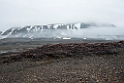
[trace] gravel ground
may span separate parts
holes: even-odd
[[[91,56],[71,57],[66,58],[54,59],[49,58],[37,61],[36,60],[28,59],[24,59],[18,62],[15,62],[7,64],[1,64],[0,67],[0,83],[124,83],[124,50],[122,47],[119,54],[104,55],[100,55],[96,56],[97,55]],[[108,41],[103,41],[97,40],[93,41],[87,40],[86,42],[94,43],[97,42],[110,42]],[[11,46],[15,46],[13,48],[18,46],[16,42],[14,45],[10,45],[6,44],[7,45],[0,45],[3,46],[8,46],[11,50]],[[18,44],[21,45],[34,45],[39,44],[34,41],[35,43],[33,44],[29,43]],[[74,42],[74,40],[72,41],[68,40],[64,40],[64,43],[70,43]],[[53,44],[55,43],[59,43],[63,41],[57,42],[54,41],[50,42],[50,41],[48,42]],[[75,40],[75,42],[83,42],[85,41],[83,41]],[[14,43],[14,40],[10,40],[13,41]],[[27,39],[26,42],[28,41]],[[45,39],[44,41],[46,41]],[[38,42],[40,42],[39,40]],[[1,47],[0,49],[2,49]],[[9,40],[8,41],[9,43]],[[17,40],[16,41],[17,43]]]
[[[20,62],[17,62],[9,64],[4,64],[0,66],[0,83],[124,83],[124,54],[118,54],[120,55],[115,55],[93,56],[76,57],[70,58],[54,59],[38,61],[24,60]]]

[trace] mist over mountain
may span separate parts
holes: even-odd
[[[30,26],[20,27],[14,27],[7,30],[1,33],[1,37],[0,37],[1,39],[6,38],[32,38],[30,39],[37,38],[61,38],[59,39],[64,38],[84,38],[84,39],[88,38],[92,38],[107,39],[123,39],[124,37],[122,32],[121,34],[122,30],[118,31],[117,27],[115,25],[111,24],[104,24],[88,23],[66,23],[68,24],[61,23],[57,23],[59,24],[55,24],[39,25]]]

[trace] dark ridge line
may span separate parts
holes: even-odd
[[[101,55],[99,56],[104,55],[116,55],[121,51],[118,49],[122,49],[123,52],[124,50],[124,40],[116,42],[101,43],[97,43],[93,44],[89,43],[71,43],[63,44],[65,43],[56,44],[52,44],[44,45],[41,47],[37,47],[37,48],[22,52],[23,53],[8,55],[10,56],[2,56],[1,59],[2,60],[4,61],[1,63],[8,63],[22,60],[23,58],[27,58],[37,60],[41,59],[39,60],[41,60],[45,58],[62,58],[66,57],[81,56],[88,56]]]

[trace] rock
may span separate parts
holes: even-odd
[[[120,42],[105,43],[87,44],[89,43],[76,43],[64,44],[60,43],[62,44],[51,45],[53,44],[47,45],[45,45],[41,47],[35,48],[37,49],[27,51],[22,53],[21,55],[23,55],[23,57],[30,58],[34,58],[35,56],[40,57],[44,58],[43,57],[45,56],[53,58],[56,58],[69,57],[77,55],[98,55],[113,54],[117,54],[118,52],[119,51],[112,49],[115,48],[121,48],[119,47],[123,48],[124,46],[124,41],[118,41]]]
[[[48,57],[51,58],[61,58],[66,57],[81,56],[85,56],[89,55],[87,56],[102,55],[100,56],[105,55],[112,55],[110,54],[114,55],[119,53],[119,50],[118,49],[124,48],[124,41],[119,41],[119,42],[103,43],[87,44],[89,43],[73,43],[63,44],[63,43],[52,45],[54,44],[45,45],[41,47],[37,47],[36,49],[32,49],[27,51],[25,51],[17,55],[18,54],[12,54],[8,56],[4,56],[0,58],[5,60],[3,62],[3,63],[7,63],[15,61],[19,61],[23,58],[39,59],[48,58]]]
[[[2,31],[0,31],[0,36],[2,33]]]

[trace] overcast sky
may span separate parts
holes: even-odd
[[[91,22],[108,23],[112,23],[118,26],[124,26],[124,0],[0,0],[0,30],[6,30],[12,27],[21,27],[27,25],[37,25],[55,23],[63,23],[80,22]]]

